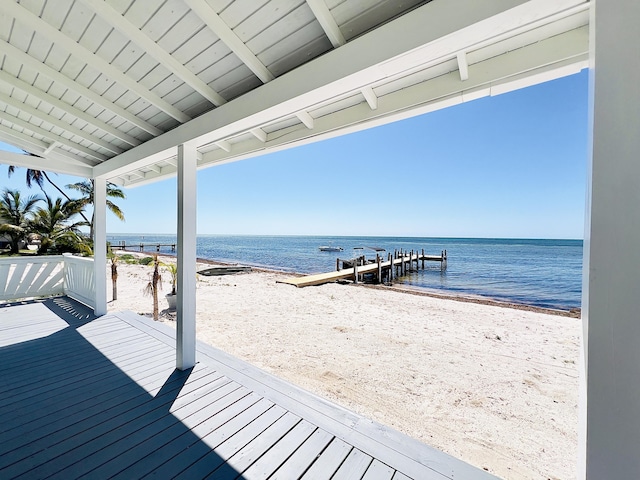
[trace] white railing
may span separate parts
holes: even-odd
[[[95,309],[95,280],[93,262],[93,258],[81,257],[73,256],[68,253],[63,254],[64,260],[64,294],[87,305]]]
[[[14,300],[33,297],[42,297],[65,294],[95,309],[95,280],[92,258],[75,257],[70,254],[64,254],[59,256],[12,257],[0,259],[0,300]]]

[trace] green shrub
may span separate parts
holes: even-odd
[[[154,260],[153,257],[143,257],[137,262],[142,265],[147,265],[151,264]]]
[[[134,264],[138,263],[137,259],[134,255],[130,254],[121,254],[123,255],[118,255],[118,261],[120,261],[127,264]]]

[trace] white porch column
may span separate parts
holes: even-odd
[[[639,56],[640,40],[640,2],[636,0],[591,0],[595,12],[592,39],[590,106],[592,125],[592,152],[585,237],[585,270],[583,290],[583,322],[585,334],[586,382],[586,479],[640,479],[640,68]]]
[[[94,313],[97,315],[103,315],[107,313],[107,295],[106,290],[107,286],[106,281],[107,268],[106,239],[106,180],[103,178],[97,178],[93,180],[94,184],[94,267],[95,297],[95,302]]]
[[[185,370],[195,365],[195,327],[196,305],[196,183],[196,149],[194,145],[179,145],[178,150],[177,180],[178,178],[177,199],[178,204],[177,215],[178,219],[177,232],[177,264],[178,268],[177,295],[177,343],[176,350],[177,356],[176,365],[178,369]]]

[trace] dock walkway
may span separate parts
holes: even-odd
[[[380,283],[385,276],[390,282],[395,275],[403,275],[412,268],[414,263],[418,269],[421,262],[423,270],[424,268],[424,262],[440,262],[442,267],[446,267],[447,257],[446,251],[442,251],[441,255],[428,255],[416,253],[389,255],[388,259],[384,262],[379,256],[376,262],[359,265],[357,261],[342,261],[343,263],[353,264],[353,267],[345,268],[339,268],[335,271],[324,273],[314,274],[277,280],[277,283],[289,284],[298,287],[314,286],[346,279],[351,279],[355,282],[359,281],[360,277],[367,274],[373,274]],[[338,259],[338,268],[340,265],[340,259]]]

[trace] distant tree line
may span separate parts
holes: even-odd
[[[26,169],[26,187],[31,188],[34,184],[41,188],[43,196],[37,195],[23,196],[19,190],[3,189],[0,195],[0,237],[4,237],[9,246],[9,254],[18,254],[22,243],[26,242],[37,247],[37,254],[58,254],[66,252],[92,254],[92,244],[94,216],[89,220],[85,214],[86,208],[94,203],[94,184],[92,179],[68,185],[64,188],[80,193],[80,198],[72,198],[61,188],[53,182],[46,171]],[[125,193],[110,181],[107,185],[107,197],[125,199]],[[124,214],[118,206],[108,199],[106,207],[120,219],[124,222]],[[51,198],[44,190],[45,183],[51,184],[63,197]],[[80,227],[89,227],[89,235],[83,234]],[[8,176],[14,173],[15,167],[9,166]]]

